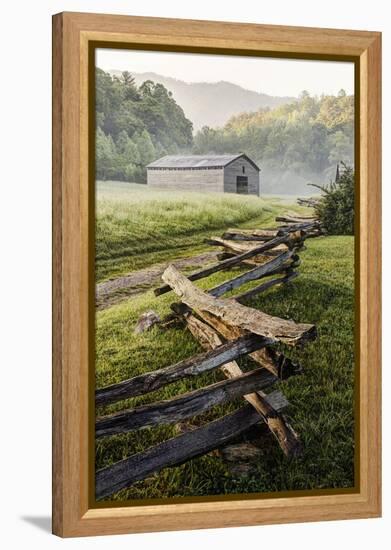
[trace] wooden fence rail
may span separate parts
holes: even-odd
[[[316,328],[310,324],[298,324],[293,321],[271,316],[261,311],[253,309],[238,303],[234,300],[228,299],[214,298],[191,284],[190,279],[181,274],[174,266],[170,265],[163,273],[162,278],[176,293],[184,303],[196,311],[202,317],[204,312],[211,314],[229,325],[239,327],[243,330],[256,334],[272,338],[291,346],[316,338]]]
[[[257,369],[228,380],[224,380],[168,400],[138,407],[134,409],[104,417],[96,420],[96,438],[135,430],[155,425],[178,423],[190,417],[197,416],[212,407],[237,398],[254,391],[263,389],[276,382],[276,377],[264,369]]]
[[[220,284],[214,287],[207,292],[214,297],[218,297],[227,292],[239,287],[245,283],[285,271],[293,262],[298,260],[298,256],[294,255],[290,250],[259,266]],[[289,260],[293,260],[289,263],[288,265]]]
[[[249,357],[256,363],[270,371],[281,380],[285,380],[291,376],[302,372],[301,366],[294,362],[279,351],[270,346],[267,346],[258,350],[249,353]],[[244,330],[237,327],[230,326],[220,319],[203,311],[202,318],[212,327],[217,330],[220,335],[226,340],[231,341],[247,333]],[[188,323],[188,317],[193,311],[190,307],[182,303],[174,303],[170,305],[176,315],[184,317]]]
[[[301,206],[305,206],[309,207],[314,208],[318,205],[320,199],[311,197],[309,198],[300,198],[300,196],[297,200],[297,203]]]
[[[241,303],[246,303],[247,300],[254,297],[259,294],[274,286],[278,284],[283,284],[287,283],[291,281],[298,276],[298,273],[289,268],[285,270],[286,276],[270,280],[247,291],[235,296],[235,300]]]
[[[242,261],[260,254],[274,248],[280,244],[286,244],[292,248],[299,237],[289,235],[283,235],[265,243],[246,252],[237,256],[230,258],[219,263],[195,272],[188,277],[190,281],[194,281],[199,280],[219,271],[228,269],[242,262]],[[169,292],[171,289],[169,285],[164,285],[154,290],[156,296]]]
[[[221,262],[197,271],[186,277],[170,264],[161,277],[165,284],[154,290],[156,296],[173,291],[181,301],[171,304],[172,314],[161,322],[161,327],[168,327],[173,320],[183,322],[205,351],[188,359],[96,390],[96,406],[100,407],[122,400],[149,393],[182,379],[196,376],[220,368],[226,379],[164,401],[156,402],[96,418],[96,438],[105,437],[158,425],[176,423],[201,414],[210,408],[242,396],[250,404],[234,412],[100,470],[96,474],[96,499],[104,498],[163,468],[177,465],[215,449],[241,434],[257,422],[263,422],[273,435],[286,456],[294,456],[301,452],[302,447],[298,436],[281,412],[288,402],[280,392],[266,393],[262,391],[276,382],[301,373],[302,368],[273,346],[279,342],[292,347],[316,339],[316,326],[275,317],[245,305],[253,297],[278,284],[286,284],[299,275],[294,269],[301,263],[297,252],[303,249],[305,239],[321,236],[324,232],[317,219],[307,216],[283,216],[275,219],[285,224],[273,229],[229,229],[221,237],[212,237],[208,242],[223,249]],[[205,291],[198,288],[192,283],[220,271],[249,264],[250,269]],[[221,298],[227,293],[240,287],[247,282],[266,279],[266,281],[231,298]],[[257,367],[244,374],[236,360],[247,354]]]
[[[277,230],[262,230],[256,229],[252,230],[230,229],[222,234],[222,239],[228,240],[261,241],[269,241],[283,234]]]
[[[269,429],[278,442],[286,456],[294,456],[300,453],[301,449],[301,444],[294,430],[275,408],[267,401],[267,396],[260,390],[257,392],[245,395],[244,397],[254,408],[259,413]],[[213,348],[221,344],[221,337],[213,328],[204,322],[198,319],[192,314],[186,314],[186,319],[187,325],[195,338],[204,348],[209,349]],[[220,370],[229,378],[239,376],[243,373],[238,364],[234,361],[224,365]],[[292,369],[290,374],[293,375],[300,373]],[[279,379],[275,376],[275,380]]]
[[[96,390],[96,405],[101,406],[132,397],[143,395],[184,378],[193,377],[216,368],[234,359],[266,346],[271,345],[277,341],[272,339],[253,334],[247,334],[235,340],[221,344],[218,348],[212,350],[195,356],[170,366],[157,370],[148,372],[109,386]]]
[[[262,416],[249,404],[234,412],[191,431],[165,441],[145,451],[138,453],[96,472],[95,486],[96,498],[100,499],[110,495],[164,468],[179,465],[191,459],[209,452],[227,443],[259,422],[263,422]],[[274,392],[265,398],[276,411],[280,411],[288,405],[285,397],[279,392]]]

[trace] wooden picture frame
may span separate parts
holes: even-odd
[[[381,385],[380,371],[381,259],[381,34],[376,32],[291,27],[79,13],[61,13],[53,16],[53,334],[53,532],[62,537],[253,525],[324,520],[378,517],[381,512],[381,438],[380,411]],[[171,51],[243,54],[308,59],[343,59],[353,61],[356,67],[356,97],[359,108],[356,132],[356,160],[359,167],[358,187],[359,233],[356,270],[359,298],[357,302],[359,370],[356,407],[359,428],[357,432],[357,484],[353,491],[319,495],[274,496],[214,501],[201,501],[116,507],[95,507],[91,499],[90,479],[93,459],[89,456],[91,437],[90,420],[94,403],[89,390],[91,355],[91,326],[94,314],[94,286],[90,268],[94,250],[91,235],[93,216],[89,175],[93,160],[89,152],[89,137],[91,128],[89,74],[92,46],[109,43],[122,47]]]

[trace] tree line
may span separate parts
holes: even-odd
[[[152,161],[167,154],[172,154],[191,149],[193,142],[192,123],[185,116],[183,111],[171,94],[162,84],[146,81],[138,87],[130,73],[125,70],[120,77],[112,76],[97,67],[96,74],[96,179],[107,179],[142,182],[146,181],[146,165]]]
[[[307,92],[303,92],[298,100],[272,109],[262,109],[256,112],[241,114],[230,119],[224,127],[216,129],[205,127],[195,135],[193,151],[202,154],[207,152],[226,153],[246,152],[261,168],[261,188],[265,191],[277,193],[289,189],[291,193],[302,192],[303,186],[309,181],[321,182],[328,181],[335,171],[336,165],[340,160],[352,165],[354,152],[354,97],[341,90],[337,96],[311,97]]]
[[[96,73],[96,178],[142,182],[146,181],[146,165],[156,159],[167,154],[190,153],[198,154],[245,153],[261,167],[261,188],[263,192],[280,193],[303,193],[308,182],[323,183],[330,180],[339,161],[352,165],[354,161],[354,97],[341,90],[337,96],[327,96],[313,97],[304,91],[297,100],[272,109],[266,108],[232,117],[223,128],[204,127],[193,136],[193,126],[175,100],[171,92],[161,84],[148,80],[137,86],[131,74],[125,70],[119,78],[97,68]]]

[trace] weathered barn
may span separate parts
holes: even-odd
[[[165,156],[147,165],[147,183],[152,187],[161,189],[186,190],[208,192],[216,192],[233,193],[259,195],[260,188],[259,179],[260,168],[245,154],[225,155],[173,155]]]

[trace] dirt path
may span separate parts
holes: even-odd
[[[218,250],[187,258],[156,264],[144,269],[133,272],[128,275],[120,277],[100,283],[96,285],[96,309],[99,310],[105,309],[122,301],[132,296],[144,292],[159,283],[161,275],[168,265],[172,264],[179,269],[190,269],[204,266],[209,263],[213,263],[217,258]]]

